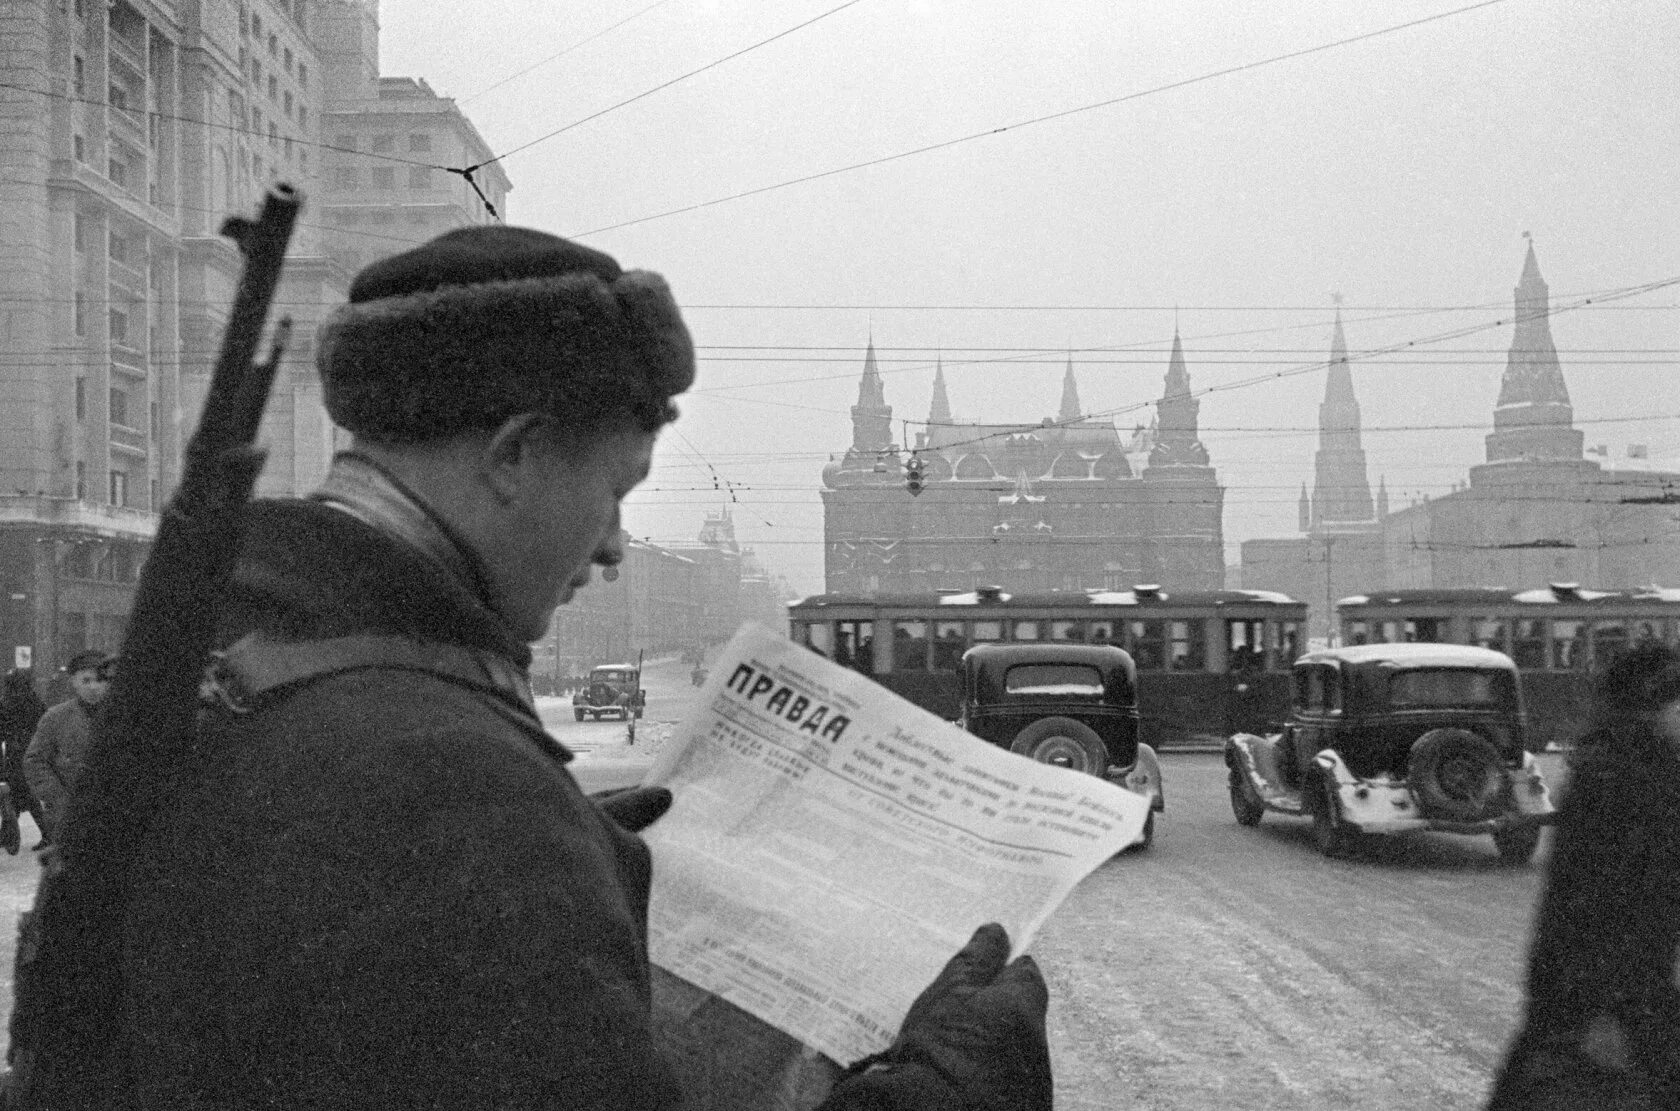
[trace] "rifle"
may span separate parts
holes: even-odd
[[[266,362],[254,362],[302,197],[290,186],[277,185],[268,192],[256,221],[231,216],[221,227],[245,256],[243,270],[199,423],[186,448],[181,482],[161,515],[153,548],[141,572],[115,679],[95,721],[94,733],[57,847],[45,867],[33,909],[21,919],[5,1106],[70,1111],[119,1110],[132,1102],[128,1055],[133,1048],[123,1031],[122,933],[133,865],[152,825],[152,816],[190,766],[203,671],[215,644],[217,615],[236,562],[243,515],[265,456],[253,444],[292,322],[281,318]]]

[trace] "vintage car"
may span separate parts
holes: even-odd
[[[978,645],[967,650],[960,659],[961,707],[958,723],[978,737],[1032,759],[1105,778],[1149,799],[1152,805],[1137,846],[1152,844],[1155,814],[1165,809],[1159,765],[1154,749],[1138,740],[1138,716],[1134,663],[1126,651],[1112,645],[1018,643]]]
[[[1492,836],[1501,860],[1513,864],[1527,863],[1536,849],[1541,827],[1552,820],[1553,804],[1534,757],[1525,750],[1526,722],[1513,660],[1498,651],[1460,645],[1405,643],[1324,649],[1300,657],[1292,668],[1291,718],[1278,734],[1233,734],[1225,748],[1231,806],[1239,825],[1255,826],[1267,810],[1312,818],[1315,843],[1326,856],[1344,855],[1356,847],[1362,835],[1421,830]]]
[[[594,719],[610,716],[623,720],[642,717],[645,706],[645,694],[640,684],[640,670],[635,664],[601,664],[592,669],[584,686],[573,695],[573,708],[576,721],[581,721],[588,717]]]

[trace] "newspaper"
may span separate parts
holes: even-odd
[[[995,920],[1008,930],[1017,956],[1079,880],[1140,836],[1149,801],[1097,777],[1035,762],[991,745],[766,628],[748,624],[731,641],[645,782],[670,787],[676,802],[646,833],[654,864],[649,933],[651,959],[664,971],[784,1033],[791,1048],[810,1047],[835,1063],[852,1061],[888,1047],[914,998],[981,924]],[[667,980],[658,1004],[665,1008],[683,989]],[[675,1005],[696,1010],[697,994]],[[667,1034],[681,1033],[666,1013]]]

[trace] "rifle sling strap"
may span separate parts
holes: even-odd
[[[528,676],[516,663],[501,654],[456,645],[424,642],[402,636],[373,634],[298,641],[279,640],[257,631],[243,637],[215,656],[209,672],[206,694],[219,705],[236,714],[250,713],[268,699],[285,695],[313,681],[348,672],[373,668],[418,672],[492,695],[491,701],[503,716],[540,740],[546,749],[564,762],[572,758],[571,751],[544,730],[536,709]]]

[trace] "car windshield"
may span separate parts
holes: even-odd
[[[1399,671],[1391,676],[1389,683],[1389,701],[1391,706],[1437,706],[1502,705],[1508,700],[1509,678],[1505,672],[1442,668]]]
[[[595,672],[594,676],[597,680],[618,681],[628,680],[633,673],[617,670],[600,670]]]
[[[1072,664],[1028,664],[1009,668],[1005,677],[1006,693],[1034,695],[1101,695],[1104,690],[1100,671],[1095,667]]]

